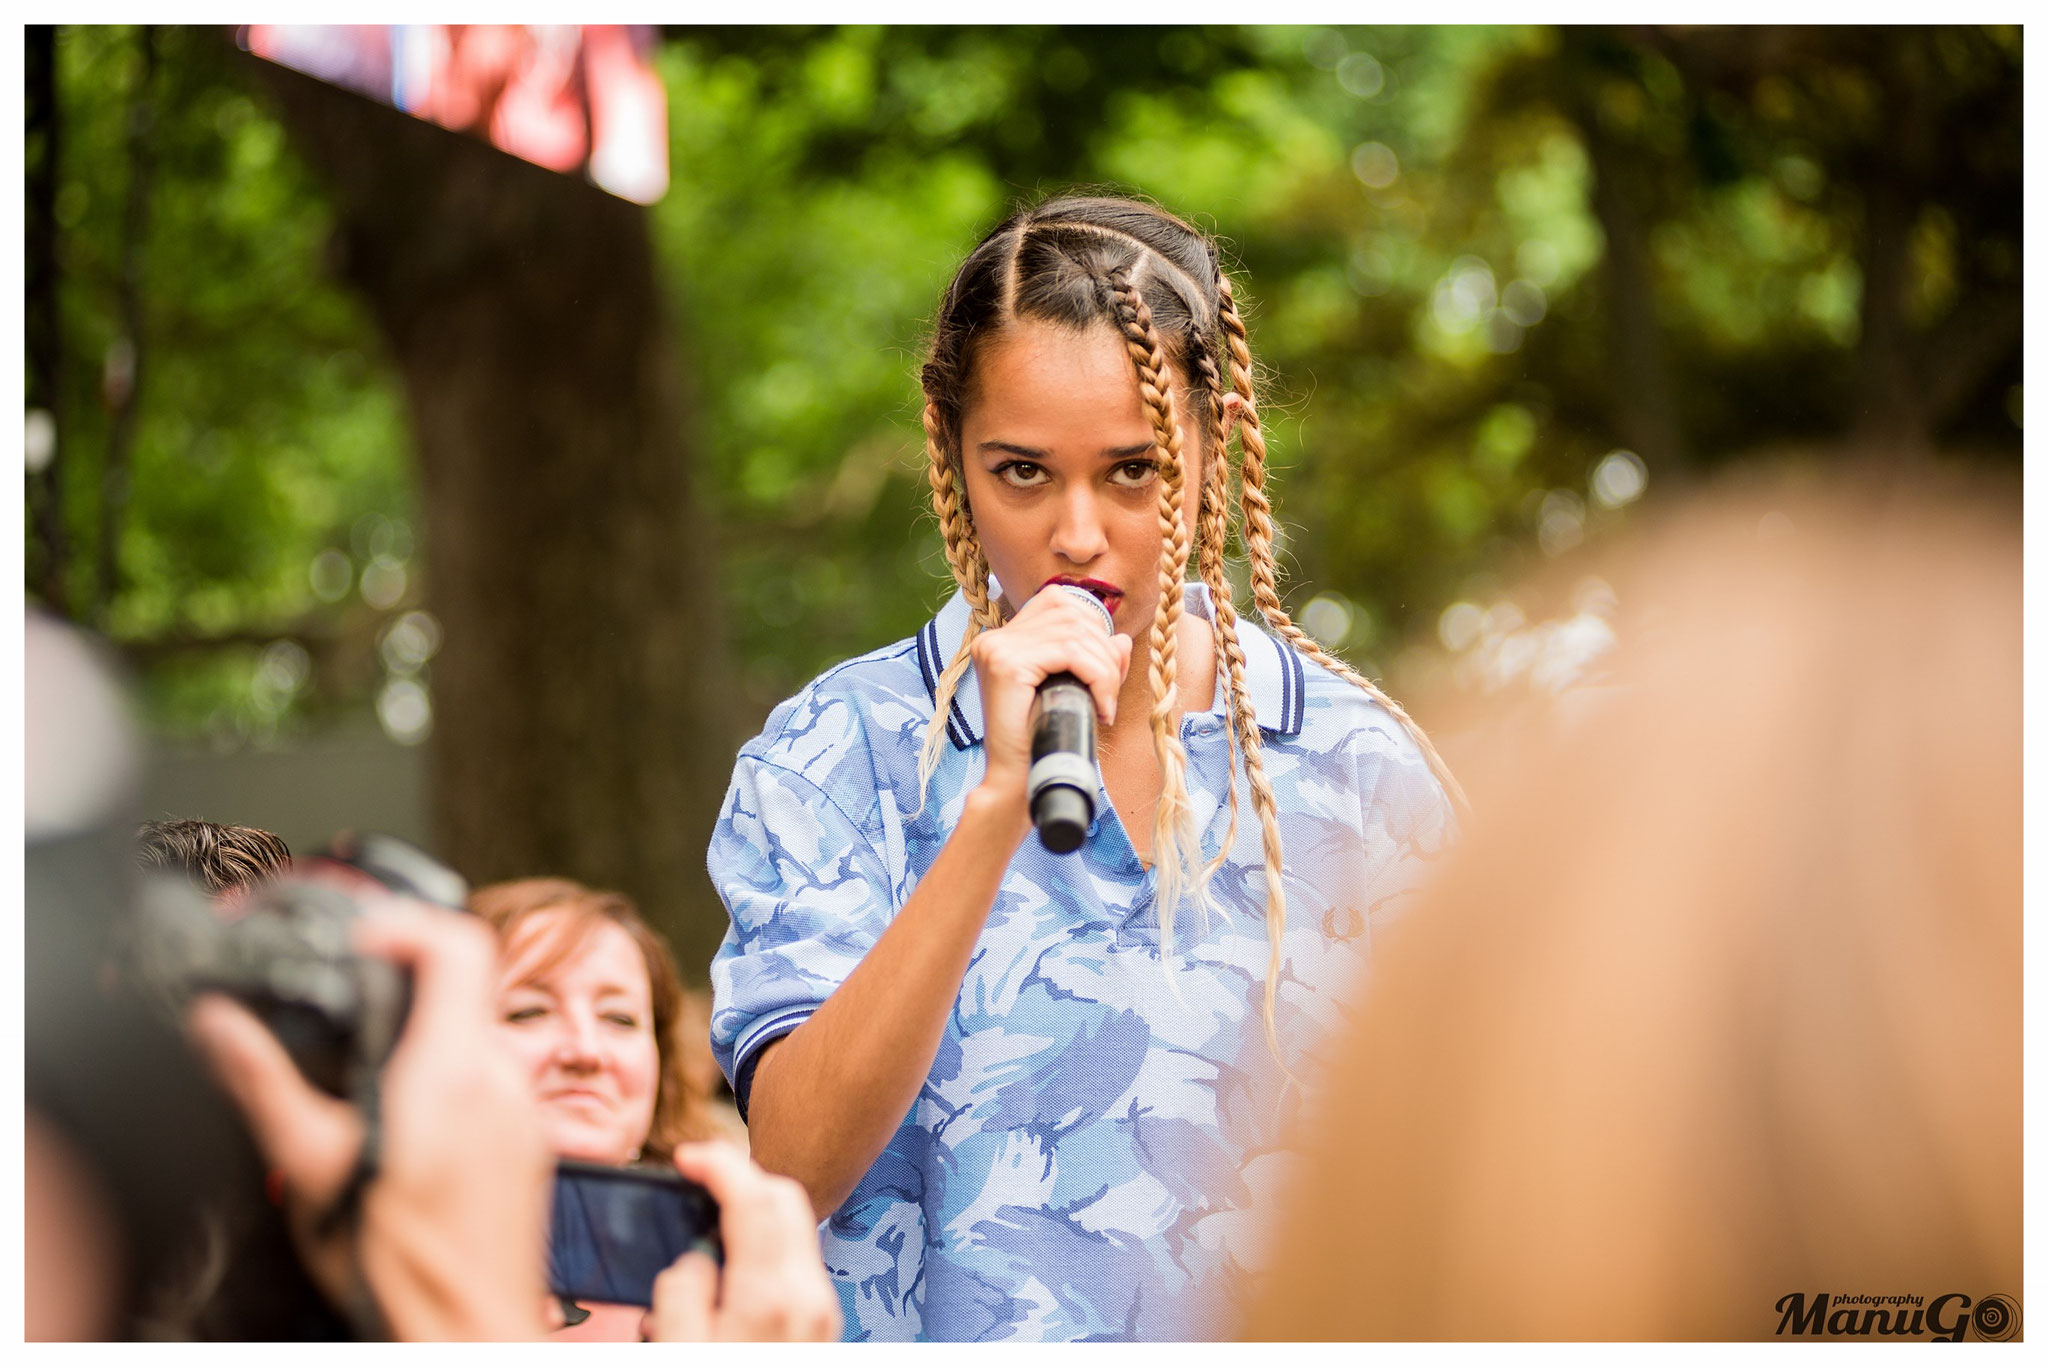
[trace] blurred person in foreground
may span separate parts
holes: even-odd
[[[180,1242],[204,1206],[246,1174],[253,1161],[225,1103],[212,1094],[175,1033],[137,1004],[110,997],[102,988],[103,966],[133,892],[131,808],[141,769],[141,744],[108,658],[93,639],[31,608],[24,623],[24,876],[23,881],[24,1333],[30,1341],[115,1338],[132,1333],[150,1287],[168,1273]]]
[[[255,1197],[252,1183],[242,1183],[205,1204],[177,1255],[147,1291],[134,1325],[138,1338],[188,1340],[332,1338],[348,1331],[294,1261],[290,1232],[276,1207]],[[281,837],[261,828],[184,818],[144,821],[135,832],[132,849],[134,867],[142,877],[177,877],[208,898],[218,912],[237,916],[260,886],[292,871],[291,851]]]
[[[1831,498],[1720,496],[1671,519],[1617,558],[1608,575],[1626,612],[1608,688],[1582,690],[1541,721],[1487,731],[1488,763],[1469,766],[1474,815],[1466,845],[1410,916],[1381,942],[1382,963],[1308,1141],[1270,1279],[1242,1333],[1253,1339],[1754,1339],[1799,1332],[1828,1332],[1996,1336],[1971,1307],[2021,1293],[2021,554],[2016,520],[1902,481]],[[1871,1298],[1908,1295],[1924,1300],[1870,1316]],[[1853,1308],[1812,1312],[1821,1292]]]
[[[274,1220],[249,1220],[248,1193],[262,1190],[264,1166],[229,1100],[208,1084],[205,1069],[170,1022],[132,992],[119,968],[139,893],[134,799],[142,751],[111,663],[92,638],[31,610],[25,634],[25,896],[24,975],[25,1171],[25,1337],[31,1340],[109,1339],[232,1332],[245,1338],[341,1337],[350,1327],[321,1297],[292,1252],[289,1234]],[[222,1286],[223,1257],[253,1235],[241,1261],[255,1269],[254,1251],[273,1255],[247,1281]]]
[[[199,889],[223,904],[233,904],[262,882],[291,868],[291,854],[285,842],[272,832],[258,828],[190,819],[168,819],[142,823],[136,834],[135,856],[138,869],[144,872],[161,871],[183,875]]]
[[[499,936],[497,1030],[531,1089],[547,1144],[556,1156],[606,1164],[669,1163],[718,1198],[728,1259],[723,1277],[702,1253],[689,1253],[658,1281],[652,1312],[630,1305],[548,1306],[551,1315],[581,1315],[555,1333],[566,1340],[615,1341],[673,1337],[837,1339],[838,1305],[820,1261],[815,1221],[797,1183],[761,1172],[732,1144],[705,1143],[729,1134],[709,1096],[693,1078],[686,1001],[671,950],[627,897],[558,878],[529,878],[473,891],[469,905]],[[708,1040],[699,1034],[695,1049],[708,1055]]]

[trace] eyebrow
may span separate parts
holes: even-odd
[[[980,443],[978,449],[984,453],[1003,452],[1025,459],[1042,462],[1048,458],[1050,452],[1040,449],[1002,441],[992,440]],[[1110,461],[1122,461],[1144,456],[1155,450],[1155,444],[1152,440],[1122,447],[1106,449],[1100,453],[1102,459]]]
[[[558,1000],[561,994],[541,980],[529,978],[502,988],[500,993],[508,993],[516,991],[530,991]],[[628,985],[614,983],[599,986],[592,994],[593,1000],[622,996],[635,999],[651,1001],[651,997],[643,997]]]

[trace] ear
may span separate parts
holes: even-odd
[[[1234,435],[1247,410],[1247,403],[1243,395],[1231,388],[1222,398],[1223,418],[1223,428],[1226,441]]]

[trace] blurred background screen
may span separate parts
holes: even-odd
[[[447,128],[472,134],[507,152],[559,173],[582,174],[609,193],[643,204],[658,201],[668,184],[666,104],[663,88],[650,63],[653,33],[644,26],[606,25],[249,25],[241,33],[242,45],[256,55],[366,95]]]

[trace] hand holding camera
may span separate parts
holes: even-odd
[[[486,928],[465,916],[388,895],[367,903],[347,925],[355,953],[411,971],[411,1009],[381,1074],[378,1176],[366,1189],[354,1231],[326,1219],[356,1174],[367,1128],[358,1108],[313,1085],[271,1028],[239,1003],[219,995],[203,996],[192,1008],[189,1028],[222,1082],[249,1119],[258,1147],[282,1179],[284,1202],[308,1267],[335,1304],[379,1316],[390,1335],[404,1339],[514,1339],[539,1337],[544,1293],[543,1258],[551,1167],[525,1083],[491,1031],[497,945]]]

